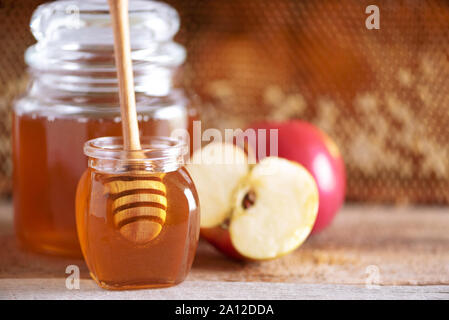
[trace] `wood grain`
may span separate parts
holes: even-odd
[[[333,298],[388,299],[393,298],[410,299],[434,298],[449,299],[449,216],[447,207],[406,207],[400,208],[383,206],[346,205],[330,228],[318,235],[311,237],[299,250],[281,259],[260,263],[245,263],[229,260],[204,242],[200,243],[192,270],[184,284],[169,289],[132,292],[112,293],[99,289],[91,279],[82,260],[70,260],[24,252],[19,249],[14,236],[11,203],[0,203],[0,294],[0,298],[58,298],[62,299],[81,298],[98,299],[115,298],[131,299],[138,298],[213,299],[246,298],[275,298],[292,299]],[[80,267],[81,290],[69,290],[65,289],[66,267],[73,264]],[[378,277],[370,277],[373,271],[379,270]]]
[[[124,150],[141,150],[137,117],[133,75],[133,68],[131,56],[131,49],[128,10],[128,0],[108,0],[111,16],[114,38],[114,50],[119,86],[120,105],[121,115],[124,146]]]
[[[80,299],[98,300],[113,299],[139,299],[164,300],[168,299],[185,300],[226,300],[241,299],[274,300],[281,299],[285,300],[310,299],[334,299],[338,300],[349,299],[400,299],[404,300],[411,299],[449,299],[449,286],[386,286],[370,289],[363,286],[347,285],[314,284],[243,282],[232,282],[186,281],[175,287],[160,289],[129,291],[105,291],[89,280],[81,280],[79,290],[67,290],[63,279],[25,279],[21,287],[17,289],[17,282],[10,279],[0,279],[0,299],[61,299],[65,300]]]

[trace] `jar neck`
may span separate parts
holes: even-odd
[[[160,160],[162,159],[146,159],[138,161],[119,160],[113,159],[100,159],[93,157],[88,157],[88,167],[100,172],[111,174],[122,174],[131,171],[142,173],[163,173],[176,171],[184,165],[184,157],[179,156]]]
[[[175,171],[184,165],[188,150],[186,142],[180,139],[164,137],[141,137],[142,150],[135,151],[123,150],[123,139],[120,137],[102,137],[85,142],[84,152],[88,158],[88,166],[94,170],[112,174],[119,174],[131,171],[153,173],[170,172]]]
[[[118,80],[114,60],[113,47],[103,51],[91,48],[90,51],[69,51],[47,48],[39,49],[37,44],[28,49],[25,56],[31,76],[33,92],[45,92],[53,96],[76,94],[83,95],[88,94],[118,94]],[[173,79],[178,67],[185,59],[185,49],[176,43],[165,44],[165,48],[156,56],[147,49],[139,50],[133,52],[134,85],[136,93],[140,93],[150,96],[164,96],[168,95],[173,86]],[[164,61],[164,55],[169,53],[177,58],[172,57],[171,61]]]

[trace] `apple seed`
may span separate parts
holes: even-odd
[[[253,190],[249,190],[251,191],[248,191],[242,201],[242,207],[245,209],[247,209],[253,206],[256,200],[256,195],[254,191]]]

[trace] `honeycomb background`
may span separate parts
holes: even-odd
[[[292,118],[304,119],[316,124],[331,136],[339,146],[347,167],[348,181],[347,200],[395,203],[422,203],[449,204],[449,0],[404,0],[400,1],[330,0],[301,1],[291,0],[230,0],[224,1],[202,0],[167,0],[180,13],[182,26],[176,39],[188,49],[188,59],[182,70],[181,84],[191,96],[196,97],[204,127],[243,128],[253,121],[263,119],[280,121]],[[10,116],[11,100],[26,88],[26,76],[23,55],[25,48],[34,42],[28,27],[30,16],[35,7],[44,1],[28,0],[2,0],[0,4],[0,74],[0,190],[4,195],[11,192]],[[369,30],[365,27],[366,7],[375,3],[380,9],[380,30]]]

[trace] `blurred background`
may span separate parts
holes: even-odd
[[[179,80],[191,97],[196,96],[204,129],[208,127],[225,128],[244,127],[254,120],[267,119],[279,121],[291,118],[303,119],[318,125],[338,143],[345,161],[348,175],[347,200],[405,204],[410,203],[449,204],[449,0],[405,0],[401,1],[329,0],[300,1],[294,0],[188,0],[167,0],[181,15],[181,30],[175,39],[187,48],[188,56]],[[26,89],[27,79],[23,55],[26,48],[35,42],[29,30],[30,16],[37,6],[46,1],[36,0],[1,0],[0,6],[0,192],[4,197],[11,194],[11,180],[10,113],[13,100]],[[380,9],[380,30],[368,30],[365,25],[366,7],[375,3]]]

